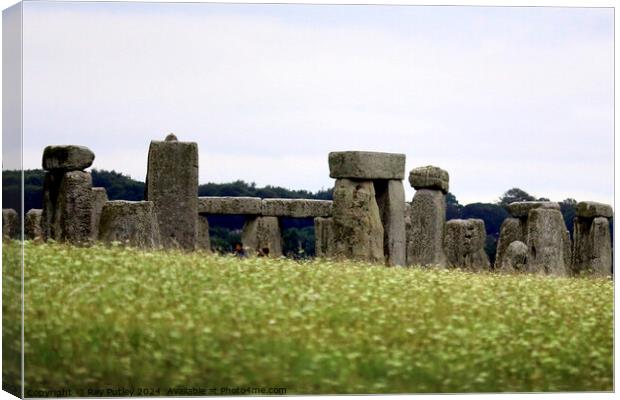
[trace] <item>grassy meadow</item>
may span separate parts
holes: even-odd
[[[286,394],[547,391],[613,391],[613,283],[610,279],[558,278],[525,275],[512,276],[414,268],[388,268],[359,263],[318,260],[304,262],[282,259],[248,259],[173,251],[146,252],[128,248],[95,246],[86,248],[25,242],[25,390],[55,390],[68,387],[83,395],[91,388],[159,388],[162,396],[174,387],[234,387],[286,388]],[[18,300],[3,298],[4,341],[19,343],[19,333],[11,316],[20,312]],[[8,294],[20,271],[9,266],[14,242],[3,246],[3,290]],[[5,374],[17,373],[18,364],[4,364]]]

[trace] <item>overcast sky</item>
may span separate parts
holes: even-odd
[[[299,189],[315,190],[332,187],[327,161],[329,151],[360,150],[406,153],[407,170],[432,163],[450,172],[450,189],[462,203],[496,200],[505,190],[515,186],[556,201],[569,197],[613,203],[613,9],[539,8],[267,5],[131,3],[60,3],[28,2],[24,4],[24,168],[40,168],[42,148],[49,144],[83,144],[96,152],[94,168],[113,169],[144,181],[149,140],[162,140],[169,132],[199,145],[200,182],[228,182],[238,179]],[[414,193],[406,181],[407,198]]]

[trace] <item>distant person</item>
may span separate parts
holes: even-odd
[[[245,251],[241,242],[236,242],[234,246],[233,254],[237,257],[244,257],[246,256]]]
[[[268,257],[270,252],[269,248],[267,247],[263,247],[265,248],[259,249],[257,256],[260,257]]]

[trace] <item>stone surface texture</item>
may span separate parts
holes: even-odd
[[[78,171],[83,170],[91,166],[95,157],[94,153],[89,149],[87,147],[74,145],[66,145],[64,146],[48,146],[44,149],[42,163],[43,169],[49,171],[61,171],[65,172],[70,171]]]
[[[197,249],[209,252],[211,251],[211,246],[209,230],[209,224],[207,216],[203,215],[197,215],[197,230],[196,247]]]
[[[416,168],[410,171],[409,178],[410,185],[417,190],[422,189],[430,189],[439,190],[446,194],[449,190],[449,175],[447,171],[435,166],[425,166]]]
[[[106,243],[119,242],[125,245],[141,248],[159,248],[161,243],[155,208],[153,202],[149,201],[126,201],[118,200],[106,202],[102,210],[100,219],[98,236],[100,240]]]
[[[526,242],[526,236],[527,232],[526,227],[526,221],[519,218],[509,218],[504,219],[500,229],[500,233],[497,245],[496,256],[495,269],[499,270],[503,268],[504,263],[507,261],[506,252],[511,243],[515,241]]]
[[[314,219],[315,235],[315,249],[316,257],[321,257],[328,258],[334,256],[334,241],[333,218],[318,217]]]
[[[525,272],[527,269],[527,264],[528,248],[526,244],[521,241],[517,240],[510,243],[506,250],[505,255],[504,261],[499,269],[504,272]]]
[[[270,199],[262,199],[261,215],[266,216],[289,217],[296,218],[330,217],[332,214],[332,201],[326,200],[302,199],[279,199],[274,198]]]
[[[198,197],[198,212],[206,214],[248,215],[260,215],[261,213],[262,202],[261,198],[255,197]]]
[[[407,233],[407,265],[446,267],[446,258],[443,249],[443,242],[444,226],[446,219],[446,202],[444,194],[440,190],[422,189],[415,192],[411,205],[409,221]]]
[[[582,201],[577,204],[576,211],[576,217],[591,218],[600,217],[611,218],[613,215],[613,211],[611,206],[607,204],[590,201]]]
[[[195,249],[196,245],[198,202],[198,148],[196,143],[173,141],[152,141],[149,149],[145,199],[154,203],[162,244],[165,248],[181,248],[189,250]]]
[[[526,201],[522,202],[515,202],[511,203],[506,207],[508,212],[514,217],[519,218],[527,218],[530,211],[538,208],[560,210],[559,203],[555,202],[543,201]]]
[[[604,217],[589,218],[575,217],[574,220],[573,231],[572,272],[576,275],[610,276],[612,272],[612,249],[610,225],[608,220]]]
[[[108,200],[108,197],[105,188],[101,187],[93,187],[92,190],[92,199],[93,205],[91,217],[91,236],[94,240],[98,240],[99,223],[103,207]]]
[[[527,222],[528,268],[529,272],[560,276],[567,276],[570,272],[570,254],[567,254],[567,248],[571,248],[568,242],[567,231],[561,212],[559,210],[548,208],[535,208],[530,211]]]
[[[338,179],[343,178],[367,180],[380,179],[392,179],[401,180],[404,178],[405,160],[405,154],[356,151],[347,151],[345,152],[335,152],[329,153],[329,160],[330,177]]]
[[[402,180],[375,180],[374,185],[376,193],[376,198],[379,209],[384,231],[384,253],[387,265],[392,266],[406,266],[406,260],[405,196]]]
[[[17,212],[13,209],[3,209],[2,212],[3,219],[3,223],[2,232],[3,238],[17,238],[19,231],[19,220]]]
[[[384,231],[372,181],[368,181],[345,179],[338,179],[335,184],[333,195],[333,226],[335,247],[334,252],[335,257],[352,259],[378,263],[384,263],[384,247],[383,243]]]
[[[36,239],[43,238],[43,234],[41,226],[42,213],[42,209],[31,209],[26,213],[24,222],[25,228],[25,235],[27,239],[32,240]]]
[[[454,219],[446,222],[445,226],[444,241],[444,249],[449,267],[463,269],[473,271],[488,271],[490,267],[489,259],[484,249],[486,233],[484,221],[480,219]]]
[[[274,257],[282,256],[283,252],[281,228],[277,217],[265,217],[260,216],[247,219],[242,232],[242,243],[247,255],[252,256],[256,255],[261,250],[265,248],[269,248],[269,256]]]

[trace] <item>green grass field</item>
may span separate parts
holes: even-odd
[[[158,388],[164,396],[170,387],[243,387],[286,388],[288,393],[371,393],[553,391],[609,391],[613,389],[613,282],[605,279],[565,279],[534,276],[512,276],[403,268],[392,268],[322,260],[305,262],[259,258],[243,260],[201,253],[145,252],[117,247],[77,248],[63,245],[26,243],[25,356],[26,390],[108,388]],[[19,330],[11,326],[20,304],[4,296],[4,341],[19,343]],[[12,293],[16,269],[10,267],[12,245],[3,244],[3,293]],[[4,374],[18,373],[5,362]]]

